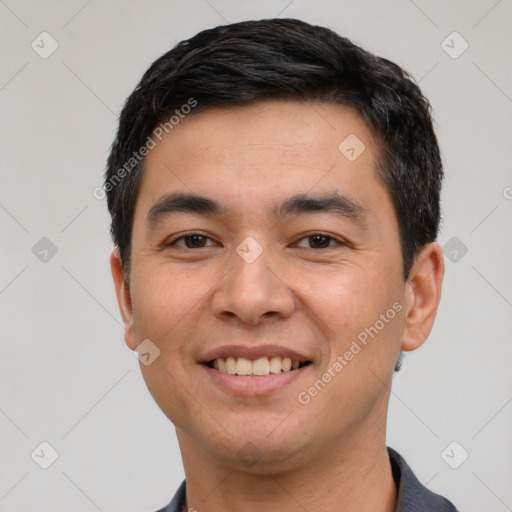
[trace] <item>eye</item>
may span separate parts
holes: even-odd
[[[208,237],[198,233],[193,233],[193,234],[181,236],[182,237],[177,238],[170,242],[165,244],[166,247],[175,246],[184,248],[189,249],[195,249],[212,246],[207,244],[208,240],[213,241]],[[182,242],[184,243],[177,243]]]
[[[303,238],[296,243],[295,246],[307,248],[312,249],[324,249],[329,248],[333,246],[332,242],[338,245],[345,245],[344,243],[330,236],[319,233],[309,235]],[[306,241],[307,246],[300,245],[302,241]]]

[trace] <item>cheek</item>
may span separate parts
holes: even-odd
[[[198,278],[196,273],[183,270],[176,271],[164,265],[153,265],[142,269],[139,275],[135,276],[132,291],[134,318],[138,329],[142,331],[146,329],[158,333],[159,337],[170,332],[182,321],[186,321],[187,315],[192,314],[195,307],[199,305],[208,292],[209,284],[206,280]]]
[[[152,396],[164,413],[179,427],[188,415],[200,415],[201,411],[185,390],[190,388],[189,365],[194,364],[187,350],[191,336],[197,328],[197,312],[205,307],[204,300],[211,285],[207,279],[199,279],[192,274],[182,270],[179,273],[171,270],[168,265],[153,265],[152,269],[148,266],[132,277],[132,299],[135,335],[139,341],[149,338],[158,348],[160,355],[149,365],[140,364],[143,377]]]
[[[134,280],[133,297],[134,332],[139,342],[145,339],[149,339],[160,349],[159,363],[180,381],[187,379],[186,372],[187,366],[193,363],[189,352],[191,336],[197,330],[198,316],[205,307],[209,291],[212,285],[208,278],[201,279],[198,274],[181,270],[176,272],[163,265],[157,265],[153,268],[149,268]]]
[[[317,381],[311,382],[312,387],[321,390],[311,404],[312,410],[321,417],[328,418],[334,432],[338,429],[337,425],[361,425],[375,407],[384,415],[387,389],[383,382],[388,382],[392,375],[400,347],[400,338],[404,325],[404,309],[398,287],[385,272],[370,273],[362,270],[340,275],[336,281],[331,279],[325,293],[317,303],[318,324],[329,325],[329,359],[323,363],[319,373],[314,377],[328,383],[325,386]]]
[[[339,269],[338,273],[330,273],[322,278],[317,277],[314,282],[303,283],[300,287],[300,293],[308,297],[310,302],[315,304],[315,311],[318,315],[336,335],[344,338],[357,332],[376,320],[379,314],[385,311],[392,304],[388,304],[392,295],[389,289],[389,284],[377,275],[371,274],[365,269]]]
[[[352,347],[357,354],[352,359],[367,360],[379,360],[388,365],[393,360],[403,327],[403,305],[399,302],[402,298],[395,283],[396,277],[382,270],[370,272],[365,268],[342,269],[325,277],[317,276],[314,284],[310,281],[301,283],[299,292],[312,313],[312,319],[323,331],[329,341],[330,355],[329,359],[331,364],[338,356],[342,356]],[[362,347],[360,351],[353,344],[354,340]]]

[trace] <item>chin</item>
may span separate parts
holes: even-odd
[[[278,422],[270,421],[259,422],[253,421],[249,426],[245,420],[237,425],[231,425],[227,430],[233,435],[229,435],[224,431],[213,447],[210,439],[203,438],[203,443],[209,443],[212,455],[217,458],[224,459],[226,464],[240,470],[254,474],[276,474],[289,471],[306,462],[307,454],[315,451],[312,446],[308,447],[306,433],[301,431],[300,426],[291,421],[287,428],[283,428],[285,414],[280,416]]]

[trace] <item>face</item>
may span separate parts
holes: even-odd
[[[130,286],[123,280],[117,251],[111,258],[117,293],[126,328],[125,340],[132,350],[146,339],[158,356],[150,365],[140,364],[147,386],[161,409],[176,426],[180,444],[228,466],[244,465],[247,450],[260,460],[251,471],[290,467],[356,445],[369,436],[383,439],[390,381],[400,349],[413,348],[429,334],[431,314],[422,316],[421,335],[415,335],[415,308],[429,301],[418,301],[410,282],[404,282],[398,224],[389,194],[377,173],[378,146],[362,119],[348,107],[268,100],[246,107],[214,109],[186,117],[147,155],[133,222]]]

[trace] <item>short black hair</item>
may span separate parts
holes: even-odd
[[[424,245],[436,239],[440,221],[440,193],[443,174],[440,152],[434,131],[430,105],[410,75],[395,63],[367,51],[329,29],[294,19],[266,19],[225,25],[202,31],[190,39],[182,41],[152,64],[126,102],[120,116],[119,128],[108,159],[104,186],[112,220],[111,232],[114,243],[119,249],[124,272],[129,276],[132,226],[144,162],[155,129],[169,131],[174,125],[173,118],[196,114],[208,108],[241,106],[268,99],[319,101],[352,108],[360,114],[374,135],[380,149],[378,172],[391,196],[399,226],[404,279],[407,279],[415,257]]]

